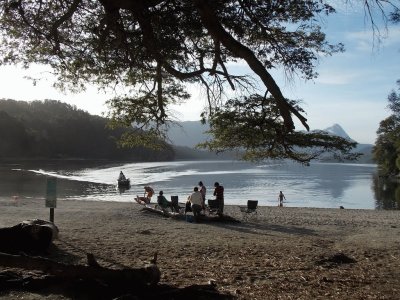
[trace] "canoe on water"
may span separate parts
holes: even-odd
[[[118,187],[124,187],[126,188],[130,186],[130,180],[129,178],[127,179],[121,180],[117,180],[117,183]]]

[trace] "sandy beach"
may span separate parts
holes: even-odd
[[[146,211],[137,203],[129,203],[65,200],[56,202],[55,223],[59,229],[59,237],[47,257],[60,262],[75,264],[86,264],[86,253],[93,253],[100,265],[111,268],[130,267],[141,267],[158,252],[157,264],[162,274],[160,283],[181,287],[197,284],[214,284],[219,292],[231,295],[236,299],[400,299],[400,211],[300,208],[278,207],[259,207],[256,215],[244,217],[238,206],[225,206],[226,215],[237,221],[189,223],[182,219],[168,218]],[[28,219],[49,219],[49,210],[42,199],[0,199],[0,227],[9,227]],[[3,299],[17,298],[32,299],[65,299],[64,295],[44,295],[26,292],[8,291],[0,294]]]

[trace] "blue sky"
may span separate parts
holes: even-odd
[[[322,57],[317,67],[319,77],[313,81],[305,82],[297,77],[289,82],[280,71],[273,72],[286,98],[302,100],[302,106],[306,111],[311,129],[324,129],[336,123],[341,125],[346,132],[355,140],[360,143],[374,143],[376,138],[376,131],[381,120],[389,116],[390,112],[387,108],[387,96],[392,90],[397,89],[396,80],[400,79],[400,25],[390,25],[387,34],[381,26],[381,33],[386,37],[379,43],[373,39],[373,34],[369,23],[365,21],[363,8],[355,6],[343,6],[344,1],[334,1],[339,12],[334,16],[324,20],[323,31],[327,33],[327,39],[331,42],[340,42],[344,43],[346,51],[329,57]],[[54,99],[69,103],[93,114],[100,114],[106,111],[104,101],[112,95],[99,92],[93,87],[89,87],[86,92],[79,94],[64,94],[52,88],[52,81],[51,77],[46,81],[42,81],[34,85],[23,76],[42,74],[46,69],[37,67],[27,70],[22,70],[15,67],[5,66],[0,68],[0,81],[2,85],[0,92],[0,98],[6,98],[29,101],[33,100]],[[184,105],[173,108],[179,120],[197,120],[202,107],[206,102],[195,90],[191,89],[193,98]],[[303,129],[300,124],[296,123],[297,129]]]

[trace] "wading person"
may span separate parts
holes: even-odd
[[[283,207],[283,199],[287,200],[286,199],[282,191],[281,190],[278,196],[278,202],[279,200],[278,205],[279,207]]]

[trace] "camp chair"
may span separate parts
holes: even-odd
[[[208,199],[208,203],[207,208],[209,214],[217,214],[219,209],[219,204],[218,200],[210,199]]]
[[[180,212],[180,208],[178,200],[178,196],[171,196],[171,198],[172,210],[178,213]]]
[[[241,211],[243,214],[243,219],[245,220],[252,216],[256,215],[257,214],[258,200],[248,200],[247,202],[247,206],[244,207],[242,206],[239,207]]]
[[[155,207],[156,209],[160,209],[165,212],[169,208],[173,211],[174,209],[171,203],[171,207],[170,205],[166,205],[166,204],[162,202],[161,197],[162,196],[157,196],[157,205]]]

